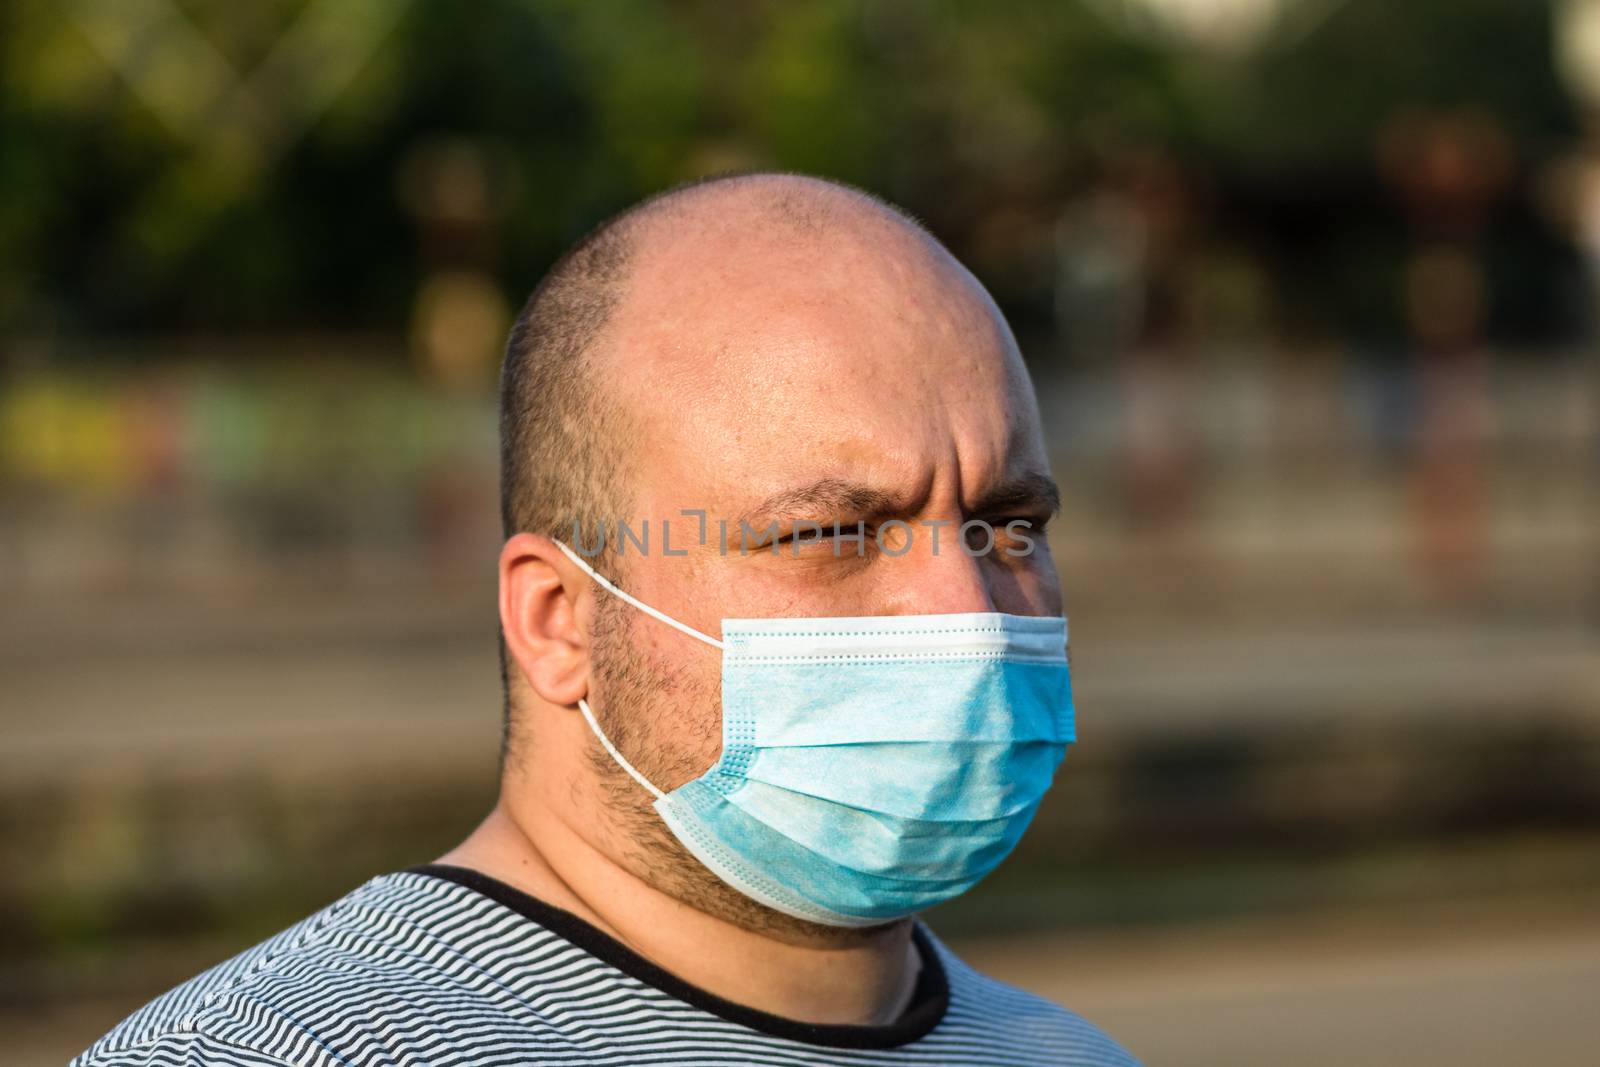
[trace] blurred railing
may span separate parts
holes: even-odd
[[[0,588],[57,595],[69,589],[223,582],[296,564],[365,570],[448,568],[476,559],[498,537],[493,397],[444,391],[421,383],[395,351],[340,358],[353,345],[326,337],[286,345],[290,359],[242,359],[226,345],[166,364],[73,361],[11,371],[0,382]],[[1439,384],[1409,370],[1266,355],[1184,363],[1128,360],[1119,369],[1037,368],[1045,428],[1068,501],[1063,551],[1122,552],[1160,543],[1170,550],[1263,560],[1301,555],[1395,553],[1465,596],[1496,555],[1518,550],[1537,556],[1543,576],[1558,568],[1545,553],[1593,558],[1600,491],[1600,370],[1588,355],[1499,361],[1478,380]],[[1539,593],[1564,602],[1584,586],[1565,577]]]

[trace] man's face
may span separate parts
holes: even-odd
[[[615,566],[633,595],[706,634],[719,635],[722,618],[893,615],[997,611],[1025,615],[1062,614],[1060,589],[1043,531],[1054,504],[1032,392],[1009,331],[981,287],[947,256],[900,225],[865,211],[849,237],[770,227],[757,237],[737,218],[693,241],[652,241],[644,245],[595,372],[625,408],[638,435],[624,443],[634,513],[607,519],[651,529],[648,555],[629,547]],[[720,754],[720,657],[716,651],[600,593],[594,607],[590,699],[612,739],[660,789],[670,790],[707,771]],[[625,867],[692,904],[744,924],[816,936],[821,928],[769,912],[726,887],[682,850],[649,808],[648,799],[601,754],[593,763],[620,834],[602,836]],[[966,550],[958,529],[968,520],[985,520],[995,540],[975,529]],[[1032,551],[1004,527],[1024,521]],[[864,541],[835,540],[834,525],[853,534],[861,523]],[[687,555],[663,555],[662,532],[670,522],[671,548]]]

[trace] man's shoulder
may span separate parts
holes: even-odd
[[[1139,1061],[1100,1028],[1077,1013],[1043,997],[981,973],[960,959],[948,946],[934,940],[950,986],[950,1002],[942,1027],[968,1030],[975,1036],[1026,1057],[1029,1063],[1071,1064],[1075,1067],[1139,1067]]]
[[[450,891],[443,882],[435,889],[416,875],[396,874],[373,879],[332,904],[261,943],[175,987],[134,1012],[72,1061],[74,1067],[190,1062],[261,1065],[295,1063],[343,1062],[318,1036],[324,1026],[307,1026],[310,1017],[325,1021],[343,1005],[359,1006],[365,1016],[385,1002],[399,1012],[416,1008],[416,995],[428,987],[415,979],[416,962],[403,951],[373,952],[379,941],[397,947],[410,941],[418,951],[426,952],[427,934],[415,928],[429,911],[431,894]]]
[[[619,1009],[630,1040],[667,1038],[686,1055],[706,1042],[720,1049],[743,1035],[777,1057],[805,1052],[696,1012],[562,940],[560,935],[455,882],[411,872],[377,877],[304,921],[167,992],[132,1014],[74,1061],[74,1067],[125,1067],[196,1063],[265,1067],[328,1065],[392,1059],[396,1050],[428,1049],[456,1062],[471,1063],[475,1048],[510,1048],[562,1059],[592,1047],[597,1026]],[[931,1033],[905,1049],[910,1061],[938,1051],[944,1063],[983,1052],[984,1062],[1126,1067],[1137,1062],[1091,1023],[1049,1001],[979,974],[931,937],[946,980],[948,1003]],[[837,1062],[855,1062],[854,1053],[838,1052]],[[515,975],[505,970],[507,960],[520,961]],[[888,1063],[896,1055],[886,1050],[874,1055]]]

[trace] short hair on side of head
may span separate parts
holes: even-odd
[[[501,515],[504,537],[527,531],[566,541],[581,537],[589,554],[602,530],[608,534],[596,564],[615,563],[615,524],[624,519],[629,499],[625,448],[626,414],[593,372],[588,356],[626,293],[638,230],[645,217],[670,210],[676,202],[708,192],[715,185],[790,179],[814,181],[861,198],[935,241],[918,219],[872,193],[843,182],[781,171],[719,173],[679,184],[636,203],[600,223],[559,258],[538,285],[512,325],[503,361],[500,386]],[[788,223],[809,229],[825,224],[822,208],[791,190],[777,188],[771,206]],[[504,707],[502,762],[513,743],[510,662],[502,635],[500,646]]]
[[[597,502],[591,495],[607,487],[595,467],[610,443],[600,424],[613,421],[616,406],[604,404],[604,392],[589,378],[586,356],[620,300],[630,248],[623,226],[608,223],[576,244],[552,268],[529,299],[512,328],[502,368],[500,401],[501,509],[504,536],[526,531],[569,540],[573,521],[585,518]]]
[[[616,465],[623,459],[617,442],[622,413],[593,378],[586,357],[622,296],[631,245],[625,215],[606,221],[567,251],[551,268],[525,304],[511,330],[501,371],[500,400],[501,517],[504,537],[527,531],[567,542],[581,538],[592,547],[596,533],[622,517]],[[502,633],[500,647],[503,706],[501,757],[503,764],[511,753],[514,714],[510,659]]]

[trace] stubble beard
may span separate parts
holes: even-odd
[[[707,684],[704,668],[697,664],[662,662],[646,653],[632,628],[641,622],[629,608],[608,595],[598,601],[592,636],[592,711],[611,742],[647,780],[665,793],[704,774],[721,755],[720,682]],[[747,897],[709,871],[672,833],[652,806],[653,798],[614,761],[597,740],[587,751],[623,867],[652,887],[708,915],[786,943],[822,947],[855,945],[882,935],[892,923],[856,928],[829,926],[789,916]]]

